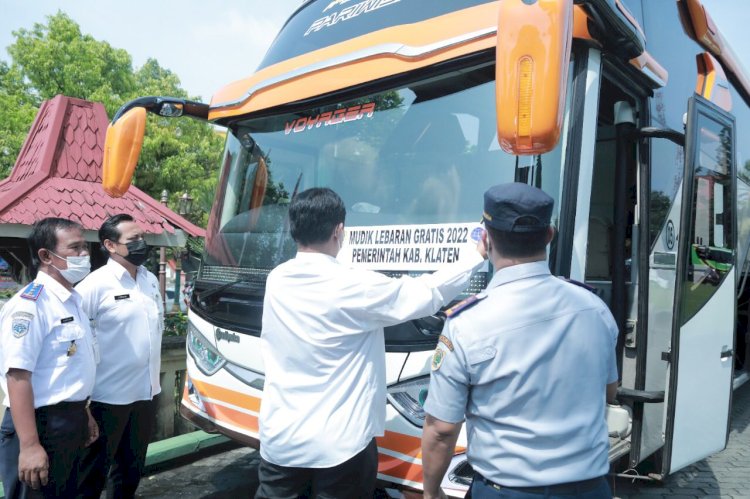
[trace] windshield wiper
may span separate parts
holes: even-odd
[[[197,294],[198,301],[204,306],[206,306],[205,300],[210,297],[227,289],[235,286],[241,283],[249,283],[254,281],[254,277],[246,276],[227,283],[223,284],[219,286]]]

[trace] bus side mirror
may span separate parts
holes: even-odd
[[[496,102],[498,141],[503,150],[512,154],[542,154],[555,148],[560,136],[566,99],[573,26],[573,0],[503,0],[499,5],[498,34],[496,52]]]
[[[112,197],[120,197],[125,194],[130,186],[135,169],[141,150],[145,133],[146,109],[142,107],[134,107],[121,116],[116,122],[108,127],[105,144],[103,161],[102,184],[104,190]]]

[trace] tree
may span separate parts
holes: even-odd
[[[170,194],[170,202],[175,207],[180,196],[187,190],[194,199],[198,193],[211,187],[215,192],[215,179],[224,137],[206,123],[187,118],[174,119],[149,115],[144,143],[133,183],[156,198],[165,188]],[[180,86],[179,78],[171,71],[161,67],[155,59],[149,59],[135,74],[136,85],[139,93],[133,97],[145,95],[161,95],[188,98],[187,94]],[[207,223],[207,214],[211,207],[196,207],[190,218],[203,226]]]
[[[123,103],[134,98],[147,95],[189,97],[176,74],[160,66],[157,60],[151,58],[140,68],[133,70],[131,56],[124,50],[118,49],[81,32],[79,25],[63,12],[48,17],[46,24],[35,24],[32,29],[21,29],[14,32],[15,41],[8,49],[11,59],[10,64],[0,61],[0,178],[6,178],[16,158],[41,102],[60,94],[103,103],[111,118]],[[175,208],[182,193],[203,191],[214,186],[223,140],[209,124],[189,119],[168,119],[149,115],[145,140],[133,183],[157,200],[165,188],[170,194],[170,205]],[[196,209],[189,216],[195,223],[205,226],[208,211]]]
[[[47,25],[36,23],[31,30],[21,29],[12,33],[17,41],[7,48],[14,65],[18,68],[39,101],[50,99],[59,94],[103,103],[110,116],[135,89],[131,57],[125,50],[112,48],[107,42],[96,40],[89,35],[82,34],[77,23],[60,11],[55,16],[49,16]]]
[[[29,128],[36,114],[38,106],[30,94],[29,90],[17,68],[11,68],[4,62],[0,60],[0,180],[8,176],[25,139]]]

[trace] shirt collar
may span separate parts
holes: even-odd
[[[549,267],[546,260],[542,260],[534,262],[515,265],[498,270],[494,275],[487,287],[489,289],[511,282],[532,277],[550,275]]]
[[[74,291],[69,290],[55,279],[51,276],[43,271],[39,270],[36,279],[33,281],[43,285],[45,289],[57,297],[61,302],[65,302],[70,298]]]
[[[339,263],[337,259],[331,256],[324,253],[318,252],[301,252],[297,251],[295,258],[295,261],[302,262],[322,262],[326,261]]]
[[[107,261],[106,265],[110,271],[118,280],[122,280],[125,275],[130,276],[126,268],[121,264],[110,257]],[[142,267],[138,266],[136,272],[136,276],[141,272],[141,268]]]

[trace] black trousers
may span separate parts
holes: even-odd
[[[344,499],[372,499],[376,481],[378,457],[376,441],[374,437],[365,449],[344,463],[330,468],[299,468],[278,466],[262,459],[259,468],[259,480],[260,484],[255,496],[256,499],[296,499],[300,497],[308,498],[331,499],[337,498]]]
[[[133,498],[144,470],[146,454],[154,425],[155,415],[155,405],[153,400],[146,400],[124,405],[116,405],[92,402],[90,408],[92,415],[99,425],[100,438],[86,450],[79,466],[79,486],[83,498],[98,498],[106,486],[106,498]]]
[[[6,409],[0,427],[0,477],[3,483],[5,499],[19,499],[40,497],[49,498],[59,498],[76,497],[77,493],[76,470],[88,436],[88,417],[85,410],[85,402],[64,403],[37,408],[35,414],[37,430],[41,444],[48,456],[49,466],[48,484],[35,491],[18,479],[18,463],[20,444],[13,422],[10,410]]]

